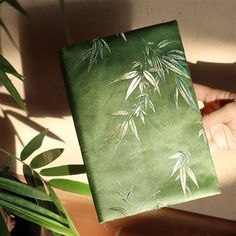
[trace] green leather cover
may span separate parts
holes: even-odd
[[[186,61],[184,51],[176,21],[152,26],[95,40],[66,48],[61,50],[61,63],[69,100],[76,129],[99,222],[103,222],[143,212],[216,194],[220,192],[207,141]]]

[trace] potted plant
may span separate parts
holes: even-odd
[[[41,227],[45,228],[53,235],[79,235],[75,226],[68,213],[60,201],[53,188],[58,188],[67,191],[81,194],[90,195],[90,190],[87,184],[59,177],[85,173],[84,165],[64,165],[55,167],[47,168],[47,165],[60,157],[63,152],[63,148],[56,148],[48,150],[36,155],[34,154],[41,146],[46,135],[49,133],[46,128],[37,135],[31,139],[21,152],[19,158],[0,147],[0,155],[2,162],[0,166],[0,235],[16,235],[40,235]],[[2,54],[0,54],[0,81],[21,109],[27,112],[26,106],[15,87],[8,76],[9,74],[23,81],[23,76],[16,71],[16,70]],[[18,161],[22,163],[24,176],[23,182],[14,174],[9,171],[13,161]],[[9,4],[21,13],[26,15],[26,13],[19,3],[15,0],[6,0],[0,2],[1,3],[5,2]],[[0,25],[5,31],[14,45],[16,45],[11,35],[2,19],[0,17]]]

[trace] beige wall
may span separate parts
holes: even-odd
[[[2,6],[2,16],[19,46],[20,53],[14,48],[2,30],[1,33],[3,53],[15,67],[25,75],[25,85],[15,80],[16,85],[26,99],[29,110],[29,117],[10,101],[5,94],[5,90],[1,87],[1,102],[0,125],[1,134],[0,145],[19,155],[22,145],[26,143],[44,127],[48,128],[53,134],[46,138],[42,150],[50,149],[56,147],[64,147],[65,151],[61,159],[55,162],[54,165],[65,163],[82,163],[80,152],[63,84],[58,61],[58,49],[67,45],[63,28],[63,20],[57,0],[20,0],[29,14],[29,17],[20,16],[15,10],[5,5]],[[236,92],[236,66],[235,62],[236,48],[236,1],[230,0],[131,0],[70,1],[66,0],[66,4],[68,15],[68,21],[71,33],[71,43],[76,43],[102,35],[107,35],[175,19],[178,21],[188,61],[189,61],[194,81]],[[219,152],[214,155],[214,161],[219,180],[224,194],[210,198],[179,205],[178,208],[229,219],[236,219],[236,152]],[[21,167],[17,162],[16,171],[21,174]],[[86,177],[81,175],[80,179],[86,181]]]

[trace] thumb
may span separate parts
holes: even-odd
[[[206,129],[217,124],[227,124],[236,119],[236,102],[232,102],[227,104],[221,108],[213,112],[209,113],[203,117],[203,122]]]

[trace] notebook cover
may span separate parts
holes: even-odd
[[[103,222],[167,206],[213,195],[220,192],[208,145],[195,95],[176,20],[166,23],[152,26],[103,38],[97,39],[74,46],[68,47],[61,50],[61,63],[68,96],[77,133],[99,222]]]

